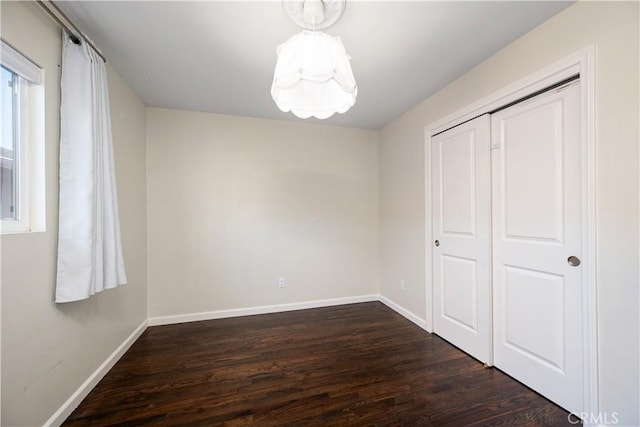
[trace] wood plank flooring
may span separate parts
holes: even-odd
[[[483,365],[435,335],[430,335],[380,303],[374,302],[298,311],[155,327],[149,328],[96,387],[66,421],[65,426],[131,426],[135,425],[172,426],[323,426],[330,425],[461,426],[482,425],[505,426],[569,426],[568,413],[496,369],[485,369]]]

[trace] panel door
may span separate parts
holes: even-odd
[[[485,115],[435,136],[432,140],[432,156],[433,260],[434,332],[482,362],[491,364],[490,229],[490,115]]]
[[[581,253],[582,212],[580,94],[579,82],[515,105],[492,115],[493,272],[494,342],[494,365],[573,413],[581,412],[583,407],[582,312],[582,267],[578,264]]]

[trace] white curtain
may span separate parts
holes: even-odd
[[[60,179],[58,260],[57,265],[56,302],[61,303],[85,299],[97,292],[115,287],[127,282],[121,245],[111,131],[110,115],[106,69],[103,61],[86,42],[76,46],[64,31],[61,78]]]

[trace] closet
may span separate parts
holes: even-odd
[[[489,114],[483,115],[433,136],[431,140],[432,230],[433,243],[432,258],[434,332],[479,360],[503,371],[571,412],[580,413],[583,407],[583,284],[581,258],[585,202],[583,198],[580,81],[575,80]]]

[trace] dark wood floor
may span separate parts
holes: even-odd
[[[241,426],[246,425],[266,426],[343,425],[451,426],[489,425],[500,426],[552,426],[571,425],[566,412],[496,369],[489,369],[438,337],[425,332],[380,303],[375,302],[282,313],[154,327],[147,330],[66,421],[65,426],[162,425],[166,426],[213,425]]]

